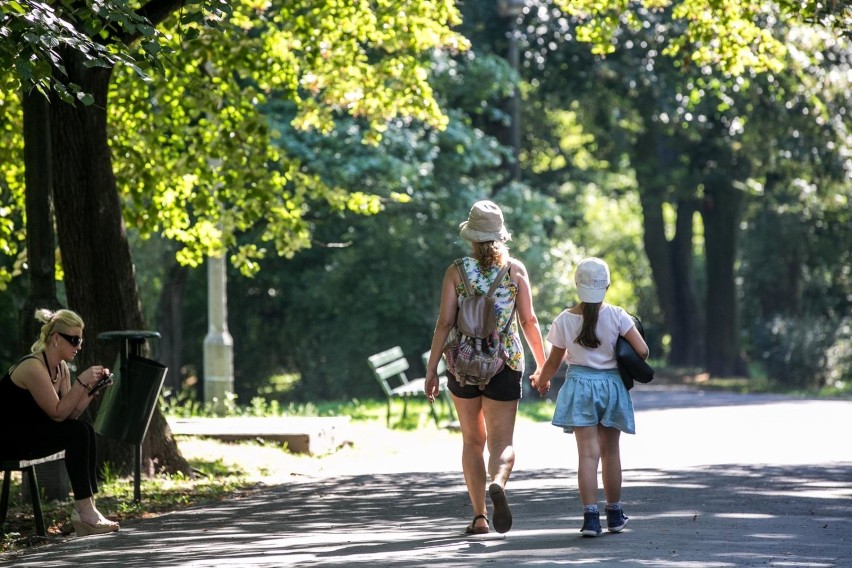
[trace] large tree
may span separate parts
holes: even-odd
[[[821,47],[788,39],[785,31],[805,16],[789,7],[746,3],[711,3],[641,2],[633,4],[592,0],[564,4],[574,21],[554,11],[532,11],[529,44],[536,52],[527,60],[534,69],[542,60],[556,66],[535,78],[541,89],[579,99],[590,132],[596,133],[597,154],[622,169],[625,156],[634,172],[643,207],[646,252],[652,267],[660,304],[671,339],[670,363],[681,365],[703,365],[717,375],[746,374],[742,352],[736,279],[737,241],[749,186],[767,174],[764,164],[774,144],[764,142],[769,131],[781,141],[791,134],[772,121],[762,123],[751,118],[752,110],[770,95],[779,110],[791,102],[782,91],[773,87],[773,75],[797,76],[800,57],[821,57]],[[693,278],[694,224],[696,212],[702,216],[706,287],[705,312],[700,314]],[[819,88],[809,91],[812,122],[819,110],[829,106]],[[592,44],[588,50],[564,38],[576,38]],[[826,131],[825,139],[837,139],[836,132]],[[795,46],[796,54],[789,53],[787,43]],[[751,145],[752,136],[765,139]],[[547,36],[538,35],[539,29],[548,29]]]
[[[61,97],[50,106],[48,134],[53,152],[34,165],[52,171],[58,238],[68,303],[85,316],[89,336],[107,330],[145,329],[124,225],[126,219],[148,231],[159,230],[185,245],[179,253],[185,262],[199,263],[205,254],[220,254],[235,244],[236,235],[256,225],[262,225],[262,241],[272,241],[279,254],[289,254],[308,244],[310,226],[303,218],[312,198],[366,212],[377,210],[376,199],[326,186],[270,147],[270,132],[252,109],[272,91],[298,104],[300,126],[326,129],[335,113],[350,113],[370,124],[369,135],[378,138],[387,121],[398,116],[416,117],[441,128],[445,120],[432,98],[425,71],[433,48],[461,48],[464,42],[449,30],[457,15],[451,3],[409,2],[404,11],[388,5],[344,5],[334,2],[263,4],[241,2],[226,10],[210,12],[211,4],[186,5],[179,1],[151,1],[134,12],[123,3],[106,15],[101,7],[3,3],[3,31],[17,39],[19,48],[0,52],[1,57],[17,65],[18,75],[4,75],[5,84],[39,88],[47,97]],[[149,100],[146,129],[157,134],[157,141],[142,149],[136,169],[149,173],[127,188],[138,206],[123,210],[110,147],[110,129],[133,127],[110,124],[110,88],[117,64],[127,64],[140,74],[139,64],[160,63],[170,78],[191,77],[190,85],[171,85],[171,100]],[[144,451],[166,469],[185,468],[158,411]],[[114,358],[117,345],[99,345],[82,353],[80,365]],[[233,261],[250,271],[252,258],[266,254],[261,246],[252,243],[234,252]],[[149,89],[143,85],[120,95],[119,107],[147,97]],[[30,44],[27,31],[32,22],[45,23],[42,41]],[[156,164],[173,165],[175,156],[180,167],[165,179],[158,179]],[[157,114],[161,105],[172,113],[168,118]],[[157,34],[156,25],[171,33]],[[180,19],[169,20],[180,9]],[[40,61],[34,69],[27,61]]]

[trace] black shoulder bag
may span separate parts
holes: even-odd
[[[642,383],[648,383],[653,380],[655,371],[650,365],[636,353],[632,346],[623,336],[619,336],[616,343],[615,350],[616,359],[619,372],[625,386],[629,391],[633,386],[635,381]],[[630,314],[638,331],[644,340],[645,335],[643,327],[638,317]]]

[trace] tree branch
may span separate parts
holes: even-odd
[[[136,13],[146,18],[155,26],[157,26],[173,13],[185,4],[185,0],[151,0],[143,5]]]
[[[155,27],[162,23],[162,22],[186,3],[185,0],[150,0],[137,10],[137,14],[145,18]],[[140,39],[142,35],[139,31],[129,34],[123,34],[117,38],[122,44],[129,45]]]

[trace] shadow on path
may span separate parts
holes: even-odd
[[[645,385],[637,384],[630,392],[636,410],[657,410],[679,408],[703,408],[723,406],[736,406],[773,404],[783,402],[810,400],[804,398],[785,395],[765,394],[743,394],[728,392],[703,390],[699,388],[690,386],[658,385],[649,384]],[[824,401],[826,399],[812,399]]]
[[[295,482],[239,498],[145,520],[128,521],[116,535],[71,539],[2,559],[1,566],[173,567],[178,566],[344,566],[348,567],[423,566],[441,567],[498,566],[680,566],[684,567],[769,566],[847,567],[852,554],[852,462],[815,466],[752,466],[726,465],[675,470],[642,469],[625,471],[624,506],[631,519],[625,532],[588,540],[579,536],[578,500],[573,471],[550,469],[516,472],[507,490],[516,523],[509,534],[466,538],[460,531],[469,520],[469,508],[459,472],[382,474]]]

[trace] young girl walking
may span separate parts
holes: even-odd
[[[635,434],[634,411],[631,398],[619,375],[615,354],[615,345],[619,336],[624,336],[642,359],[647,359],[649,351],[632,318],[623,308],[602,302],[611,281],[609,267],[602,259],[586,258],[578,266],[574,275],[580,304],[559,313],[546,337],[552,348],[541,372],[531,377],[535,388],[545,389],[565,358],[568,365],[566,380],[558,394],[552,424],[575,436],[578,450],[578,487],[583,506],[582,536],[595,537],[602,534],[598,504],[598,466],[602,468],[607,529],[611,532],[622,532],[628,519],[621,506],[622,471],[619,445],[621,432]]]

